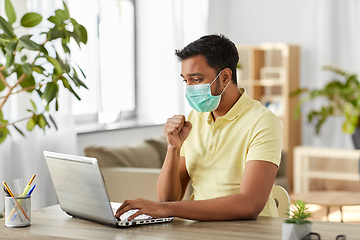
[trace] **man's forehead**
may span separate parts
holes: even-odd
[[[205,74],[197,72],[193,73],[186,73],[188,74],[184,73],[184,76],[182,72],[180,75],[180,76],[185,77],[192,77],[201,76],[205,76]]]
[[[207,64],[206,60],[203,56],[199,55],[183,60],[182,63],[181,76],[185,77],[204,76],[207,74],[209,74],[209,71],[213,71],[213,69]]]

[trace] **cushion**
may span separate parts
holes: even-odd
[[[165,159],[166,156],[168,143],[166,139],[165,135],[163,135],[155,138],[145,139],[145,142],[151,144],[156,150],[159,154],[161,162],[161,165]]]
[[[131,145],[126,145],[118,147],[92,146],[86,147],[84,151],[86,156],[91,157],[97,158],[99,163],[100,167],[130,167],[153,168],[161,168],[162,164],[162,161],[158,152],[153,146],[152,144],[142,141]]]

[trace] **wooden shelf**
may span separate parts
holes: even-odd
[[[261,86],[283,86],[284,84],[284,82],[283,82],[278,79],[257,79],[255,80],[241,80],[239,81],[239,85],[244,85]]]
[[[355,181],[359,181],[359,174],[340,173],[334,172],[330,172],[312,171],[308,171],[310,172],[303,173],[303,177],[321,179],[327,179],[340,180]]]
[[[360,150],[352,149],[341,149],[321,148],[306,146],[297,146],[294,150],[294,193],[297,194],[307,192],[310,190],[310,179],[322,179],[335,180],[354,181],[358,182],[360,178],[357,167],[350,172],[335,172],[340,169],[328,170],[324,169],[324,171],[311,169],[311,162],[317,159],[321,159],[323,161],[332,161],[332,164],[340,164],[344,161],[348,161],[354,163],[358,163],[360,156]]]
[[[239,62],[242,67],[239,74],[238,83],[239,87],[244,87],[251,98],[258,100],[270,109],[280,118],[283,129],[283,149],[287,166],[288,188],[291,192],[293,183],[293,150],[295,146],[301,145],[301,118],[295,119],[294,114],[294,110],[298,101],[298,97],[294,97],[290,98],[290,93],[299,88],[300,58],[300,47],[295,45],[291,45],[283,43],[266,43],[258,45],[238,45],[237,47],[239,54]]]

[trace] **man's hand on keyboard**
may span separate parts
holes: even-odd
[[[145,214],[155,218],[169,217],[167,214],[166,207],[166,203],[163,203],[155,202],[143,199],[137,199],[135,200],[125,200],[122,205],[118,208],[115,214],[115,217],[118,218],[130,210],[138,210],[130,216],[127,216],[128,220],[131,220],[143,214]]]
[[[121,215],[118,219],[121,221],[128,221],[130,216],[137,212],[139,210],[137,209],[134,209],[130,210]],[[140,220],[147,219],[151,218],[151,216],[143,214],[141,215],[140,215],[134,218],[136,220]],[[115,212],[116,214],[116,209]]]

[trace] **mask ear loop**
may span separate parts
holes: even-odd
[[[229,80],[229,82],[224,89],[220,94],[221,96],[223,92],[224,92],[231,82],[231,80]]]
[[[212,85],[222,72],[222,71],[225,69],[221,70],[214,80],[213,81],[212,83],[211,81],[210,87]]]

